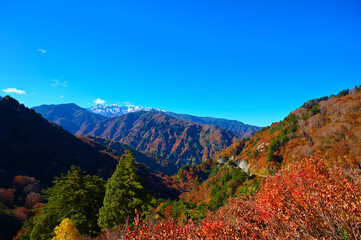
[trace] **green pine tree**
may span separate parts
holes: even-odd
[[[29,221],[30,233],[30,239],[50,239],[54,233],[54,227],[58,225],[64,218],[70,218],[81,234],[91,235],[95,235],[100,232],[100,228],[97,223],[98,216],[98,212],[102,204],[105,192],[104,181],[100,177],[87,175],[85,176],[79,167],[72,166],[71,170],[67,174],[53,180],[54,186],[49,188],[45,192],[45,197],[47,200],[47,204],[42,208],[42,212]]]
[[[103,202],[104,206],[100,209],[99,214],[98,224],[103,229],[107,228],[112,229],[122,224],[128,224],[129,220],[133,219],[135,215],[135,209],[141,210],[144,206],[146,202],[146,195],[143,190],[143,186],[141,184],[139,176],[137,175],[133,153],[130,152],[122,156],[112,177],[107,181],[105,197]]]

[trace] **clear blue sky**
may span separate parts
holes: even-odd
[[[32,1],[0,0],[0,95],[7,95],[2,89],[13,88],[23,91],[27,94],[10,94],[29,107],[42,104],[75,103],[83,107],[90,107],[95,99],[100,98],[107,104],[128,102],[145,107],[155,107],[180,113],[228,118],[256,125],[265,126],[282,119],[291,111],[310,99],[332,94],[361,83],[361,2],[357,0],[335,0],[271,1],[267,0],[229,1],[166,0],[162,1],[79,1],[57,0]]]

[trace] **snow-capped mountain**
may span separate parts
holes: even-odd
[[[130,113],[134,112],[143,111],[150,111],[167,112],[165,111],[160,109],[154,108],[145,108],[143,107],[130,105],[122,106],[116,104],[106,105],[101,104],[97,104],[92,107],[87,109],[89,111],[103,116],[110,117],[119,116]]]

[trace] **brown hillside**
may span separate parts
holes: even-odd
[[[216,126],[202,125],[173,118],[165,114],[154,112],[139,112],[128,114],[96,123],[87,125],[77,132],[77,134],[89,134],[118,141],[127,145],[139,151],[152,154],[158,156],[178,165],[183,165],[186,163],[199,163],[206,159],[213,157],[219,152],[232,144],[238,138],[234,133]]]

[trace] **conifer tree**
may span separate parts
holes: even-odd
[[[79,167],[72,166],[70,171],[65,175],[63,174],[60,178],[56,178],[53,182],[55,186],[48,188],[45,192],[45,197],[48,202],[42,209],[41,214],[35,216],[31,228],[30,239],[50,239],[53,235],[54,227],[60,223],[65,218],[71,218],[73,222],[81,234],[91,235],[95,235],[100,232],[100,228],[97,223],[98,216],[98,212],[102,204],[105,192],[104,181],[100,177],[87,175],[85,176]]]
[[[106,191],[102,208],[100,209],[98,223],[102,229],[108,228],[112,229],[122,224],[128,224],[129,220],[133,219],[135,215],[134,213],[136,209],[140,210],[145,203],[146,196],[145,195],[138,175],[137,175],[133,153],[129,152],[122,156],[113,175],[108,181],[106,185]]]

